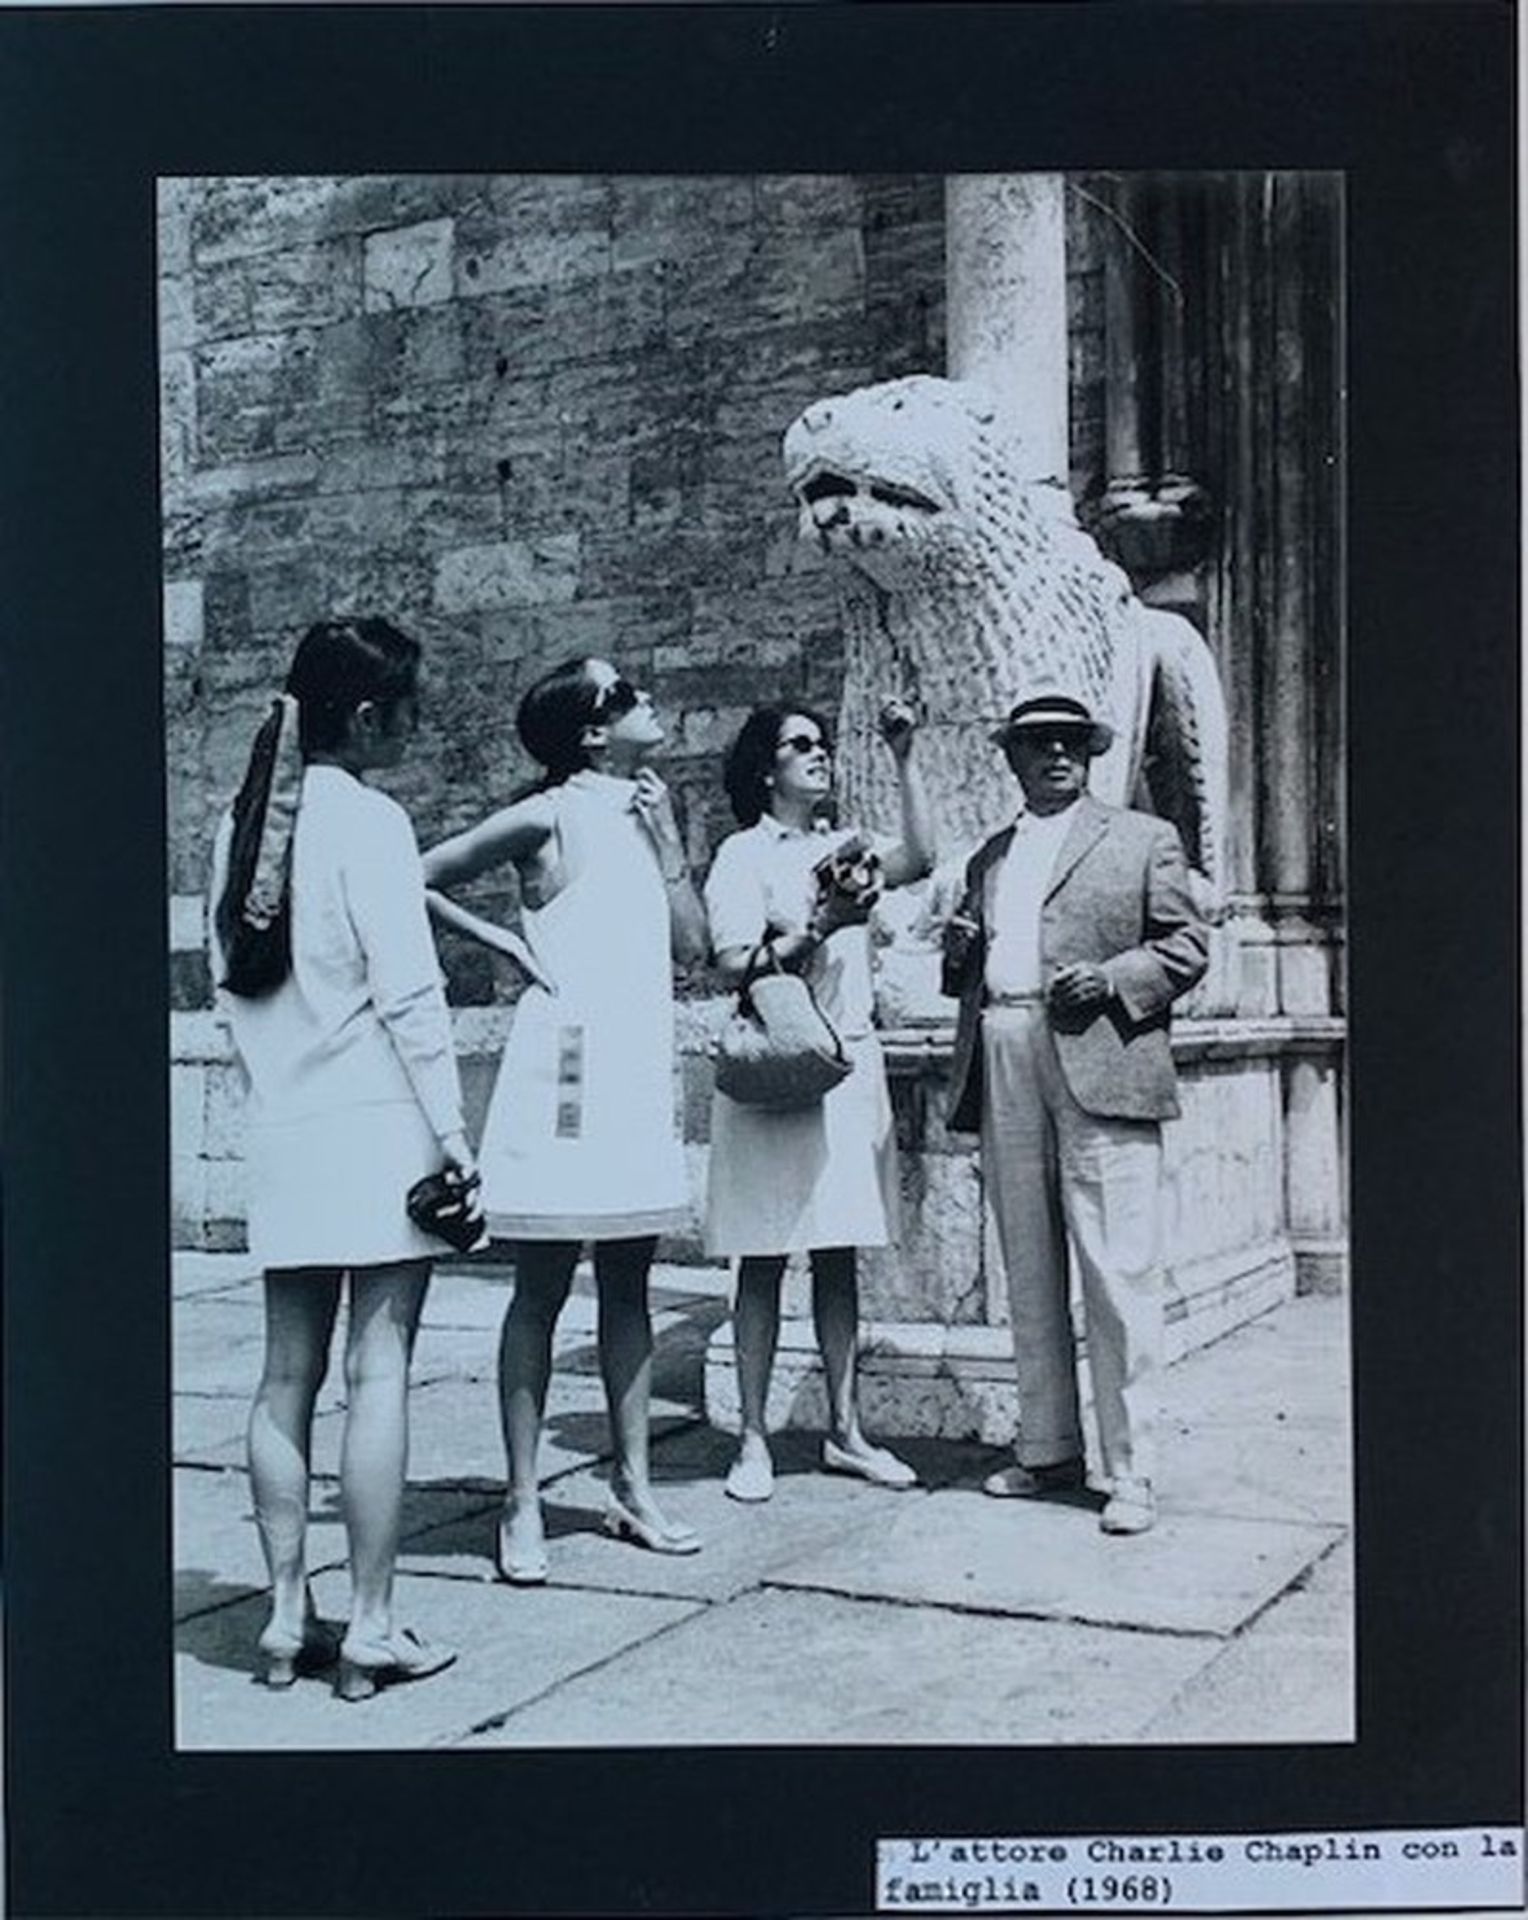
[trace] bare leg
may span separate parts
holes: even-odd
[[[366,1642],[386,1641],[391,1632],[392,1589],[407,1457],[407,1405],[408,1369],[430,1273],[429,1261],[409,1261],[353,1270],[345,1361],[348,1401],[341,1461],[341,1494],[349,1543],[352,1590],[350,1638]]]
[[[767,1498],[773,1487],[772,1460],[768,1443],[767,1410],[768,1392],[778,1345],[781,1282],[787,1260],[782,1256],[746,1256],[739,1261],[734,1309],[734,1343],[740,1407],[740,1442],[737,1460],[728,1476],[727,1489],[736,1499],[755,1500]]]
[[[811,1253],[813,1315],[826,1381],[831,1434],[824,1446],[824,1465],[834,1470],[854,1473],[878,1485],[904,1489],[917,1484],[915,1471],[890,1451],[867,1440],[860,1425],[857,1392],[857,1356],[859,1324],[856,1254],[852,1247],[817,1249]]]
[[[778,1343],[781,1283],[787,1259],[782,1256],[746,1256],[739,1262],[734,1318],[735,1357],[739,1392],[742,1434],[764,1439],[767,1434],[767,1398]]]
[[[301,1642],[307,1605],[305,1543],[308,1512],[311,1429],[314,1405],[325,1373],[339,1294],[340,1272],[327,1269],[272,1269],[264,1274],[266,1344],[262,1377],[251,1411],[248,1430],[248,1458],[255,1515],[272,1588],[272,1608],[267,1633],[274,1639]]]
[[[612,1486],[618,1498],[636,1514],[660,1528],[664,1523],[651,1492],[649,1460],[649,1415],[653,1344],[648,1298],[648,1276],[657,1241],[653,1236],[600,1242],[595,1246],[595,1268],[599,1307],[599,1354],[615,1453]]]
[[[856,1395],[856,1355],[858,1336],[858,1294],[855,1249],[842,1247],[814,1250],[811,1254],[813,1322],[825,1372],[831,1438],[838,1444],[853,1451],[861,1451],[866,1444],[859,1425]]]
[[[545,1560],[539,1501],[538,1453],[552,1363],[552,1342],[556,1321],[569,1293],[579,1250],[577,1242],[521,1242],[515,1248],[515,1290],[503,1323],[499,1364],[501,1416],[508,1466],[508,1481],[499,1552],[501,1573],[520,1566],[538,1579]]]

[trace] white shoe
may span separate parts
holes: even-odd
[[[917,1485],[917,1474],[911,1467],[887,1449],[862,1443],[860,1447],[852,1450],[827,1437],[823,1444],[823,1466],[828,1471],[855,1476],[882,1487],[904,1491]]]
[[[1120,1482],[1107,1500],[1100,1519],[1101,1531],[1116,1535],[1139,1534],[1149,1531],[1155,1522],[1156,1512],[1153,1491],[1149,1481]]]
[[[772,1461],[767,1448],[741,1451],[725,1478],[725,1492],[731,1498],[742,1503],[761,1503],[770,1499],[774,1490],[774,1474]]]

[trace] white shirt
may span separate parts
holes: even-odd
[[[813,867],[854,835],[851,829],[831,830],[821,821],[809,832],[792,828],[766,812],[754,826],[732,834],[718,848],[704,891],[713,951],[756,947],[770,927],[781,933],[805,930],[818,894]],[[805,974],[823,1012],[843,1038],[861,1037],[871,1031],[873,998],[868,927],[852,926],[835,931],[815,949]]]
[[[460,1088],[439,965],[428,919],[420,860],[411,824],[399,804],[337,767],[321,765],[305,769],[292,850],[292,972],[271,995],[251,1000],[220,990],[217,1001],[251,1081],[252,1117],[275,1124],[357,1105],[416,1100],[439,1138],[463,1129]],[[214,853],[211,900],[215,908],[227,869],[232,827],[231,812],[220,822]],[[209,912],[209,943],[215,981],[221,981],[223,958]]]
[[[984,982],[989,995],[1038,994],[1042,989],[1040,942],[1040,915],[1052,871],[1074,818],[1074,803],[1053,814],[1019,813],[1012,841],[995,877]]]

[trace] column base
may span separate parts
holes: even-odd
[[[1348,1244],[1344,1238],[1312,1239],[1297,1237],[1293,1243],[1296,1277],[1296,1292],[1301,1295],[1315,1294],[1324,1295],[1345,1294],[1348,1289],[1350,1258]]]

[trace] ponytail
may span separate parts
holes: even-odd
[[[275,991],[291,972],[291,849],[302,779],[298,701],[289,694],[282,694],[255,736],[244,781],[234,802],[227,875],[214,911],[214,924],[225,962],[222,986],[241,998],[261,998]]]

